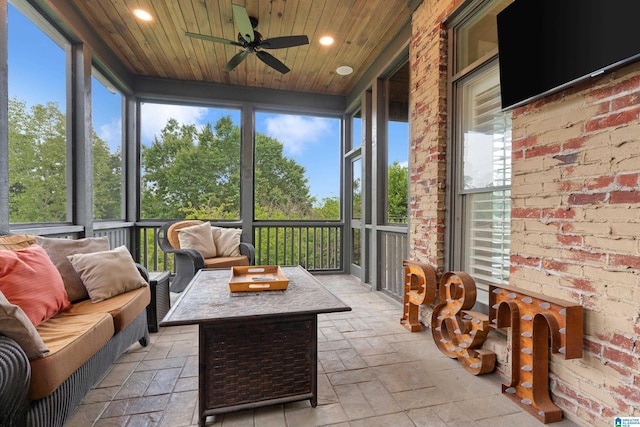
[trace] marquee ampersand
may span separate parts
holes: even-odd
[[[474,280],[465,272],[448,272],[441,277],[439,288],[439,297],[441,302],[435,307],[432,315],[431,328],[434,341],[442,353],[452,358],[457,358],[465,369],[473,375],[477,375],[492,372],[495,366],[496,358],[495,352],[481,348],[490,329],[488,316],[481,313],[470,310],[476,302],[476,288]]]

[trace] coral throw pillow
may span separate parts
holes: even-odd
[[[20,307],[35,326],[52,317],[59,312],[69,307],[70,303],[60,274],[42,247],[34,244],[22,249],[13,251],[5,250],[0,250],[0,290],[9,302]]]

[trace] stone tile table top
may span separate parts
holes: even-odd
[[[170,326],[222,322],[227,322],[232,318],[239,320],[247,320],[258,317],[303,314],[315,314],[348,311],[352,309],[334,295],[314,277],[300,266],[294,267],[282,267],[283,274],[290,280],[287,290],[275,291],[245,292],[230,293],[228,283],[232,275],[229,269],[206,269],[200,270],[162,321],[160,326]]]

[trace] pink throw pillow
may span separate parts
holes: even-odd
[[[44,249],[38,245],[34,244],[26,248],[13,251],[7,250],[0,250],[0,290],[9,302],[20,307],[35,326],[52,317],[59,312],[67,308],[71,305],[64,287],[61,275],[48,256]]]

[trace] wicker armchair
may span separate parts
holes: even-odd
[[[182,220],[164,224],[160,229],[158,235],[158,243],[162,251],[174,254],[175,270],[175,277],[171,280],[170,290],[173,292],[182,292],[186,287],[197,271],[203,268],[225,268],[233,266],[253,265],[255,256],[255,248],[251,243],[243,242],[240,243],[240,257],[226,257],[204,258],[199,251],[192,249],[181,249],[178,237],[178,230],[186,227],[203,223],[203,221],[195,220]]]

